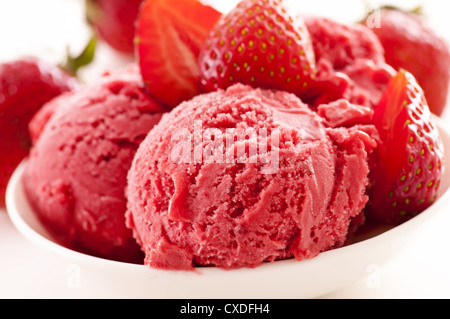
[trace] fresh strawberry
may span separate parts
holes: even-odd
[[[139,11],[140,6],[143,0],[86,0],[86,18],[101,39],[102,39],[111,47],[118,51],[130,54],[134,53],[135,22]]]
[[[136,49],[142,76],[146,84],[148,91],[155,99],[164,104],[169,108],[173,108],[181,102],[191,98],[199,93],[199,71],[197,62],[200,49],[209,32],[220,17],[221,13],[197,0],[146,0],[143,4],[137,20]]]
[[[31,141],[28,131],[28,126],[29,122],[35,113],[41,108],[43,104],[64,92],[78,87],[79,83],[74,77],[64,72],[56,66],[36,59],[19,59],[1,64],[0,65],[0,133],[1,137],[0,144],[0,206],[4,207],[5,201],[5,193],[7,184],[12,174],[16,167],[28,154]]]
[[[401,70],[391,79],[385,92],[375,110],[373,121],[379,132],[381,142],[377,152],[375,160],[376,164],[371,173],[372,184],[370,191],[370,202],[367,212],[369,220],[394,225],[402,223],[422,212],[436,200],[443,170],[443,147],[438,130],[433,121],[423,91],[411,73]]]
[[[230,13],[222,17],[207,39],[199,59],[202,86],[205,91],[212,91],[218,88],[225,88],[237,82],[243,83],[251,86],[284,90],[302,96],[308,91],[316,73],[314,53],[309,33],[302,18],[290,16],[280,0],[243,0]]]
[[[431,111],[438,116],[442,115],[447,103],[450,81],[450,51],[446,40],[427,24],[423,17],[414,13],[410,13],[392,8],[384,8],[372,14],[380,16],[374,18],[372,15],[364,21],[374,32],[378,37],[385,51],[385,56],[386,62],[396,69],[404,69],[413,74],[424,91]]]

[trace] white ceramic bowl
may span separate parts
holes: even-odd
[[[319,297],[345,287],[367,276],[371,266],[381,266],[399,254],[426,226],[429,221],[450,207],[450,169],[446,170],[441,186],[441,195],[439,200],[430,208],[409,222],[392,229],[379,229],[357,243],[338,249],[324,253],[313,259],[300,262],[293,260],[281,261],[261,266],[255,269],[222,270],[215,268],[200,268],[194,272],[155,270],[144,266],[111,261],[82,254],[65,248],[55,243],[36,218],[27,201],[22,188],[21,178],[26,162],[23,162],[17,169],[10,182],[7,192],[7,209],[14,226],[31,242],[46,250],[50,250],[65,260],[79,265],[83,270],[83,275],[92,285],[110,290],[115,297],[134,298],[208,298],[212,299],[223,298],[312,298]],[[436,119],[444,142],[446,158],[450,158],[450,134],[439,119]]]

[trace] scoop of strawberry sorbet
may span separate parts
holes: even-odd
[[[131,232],[125,225],[126,200],[124,194],[127,173],[138,145],[162,116],[163,109],[146,94],[138,70],[134,65],[125,70],[106,75],[97,82],[76,91],[61,96],[47,104],[34,118],[30,125],[30,129],[34,144],[31,151],[23,178],[23,184],[30,203],[43,224],[58,242],[71,248],[97,256],[122,261],[142,263],[143,255]]]
[[[357,24],[345,24],[325,17],[306,14],[303,18],[311,36],[318,70],[319,91],[315,106],[338,99],[344,98],[352,103],[374,108],[384,92],[389,81],[396,72],[385,60],[383,47],[373,30],[363,25]]]
[[[356,125],[347,127],[339,123],[352,123],[351,116],[366,117],[365,112],[356,112],[351,104],[343,104],[342,115],[339,120],[323,106],[323,113],[330,115],[328,121],[311,110],[295,96],[286,92],[255,89],[238,83],[228,89],[202,95],[183,103],[162,118],[139,147],[128,175],[127,196],[128,202],[127,223],[145,254],[145,265],[165,269],[190,270],[203,266],[214,266],[226,269],[246,267],[253,268],[272,261],[294,258],[300,260],[316,257],[320,253],[344,245],[352,219],[359,217],[367,201],[365,191],[368,181],[368,155],[375,145],[371,137]]]

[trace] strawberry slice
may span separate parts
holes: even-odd
[[[170,108],[174,107],[183,101],[191,98],[199,93],[198,77],[199,73],[197,61],[200,49],[210,30],[219,19],[221,14],[213,8],[203,4],[197,0],[145,0],[142,5],[137,21],[136,34],[136,52],[142,76],[148,91],[153,97]]]
[[[374,113],[374,123],[380,134],[381,144],[376,154],[376,165],[373,169],[371,175],[373,184],[370,191],[371,200],[367,210],[368,218],[381,223],[397,225],[410,219],[425,210],[436,200],[443,170],[443,147],[437,127],[433,123],[430,111],[422,89],[411,73],[401,70],[391,80]]]
[[[243,0],[228,14],[223,16],[208,38],[200,55],[199,62],[201,73],[201,83],[205,91],[212,91],[218,88],[226,88],[234,83],[239,82],[256,87],[284,90],[302,96],[308,91],[316,73],[314,53],[309,33],[302,18],[289,15],[282,2],[277,0],[263,0],[257,1]]]

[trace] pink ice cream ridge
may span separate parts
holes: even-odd
[[[344,24],[326,17],[311,15],[304,16],[306,25],[311,36],[318,70],[318,78],[320,82],[316,105],[321,103],[343,98],[352,103],[371,107],[375,107],[392,76],[396,73],[394,69],[386,63],[384,56],[384,49],[374,32],[366,26],[357,24]]]
[[[226,269],[245,267],[254,268],[266,263],[287,259],[303,260],[313,258],[322,252],[344,246],[352,220],[359,218],[368,199],[365,192],[368,181],[368,156],[376,145],[368,134],[357,126],[338,126],[339,123],[353,123],[351,117],[371,116],[367,109],[355,111],[356,106],[346,103],[341,104],[343,115],[338,119],[323,106],[324,114],[331,115],[328,121],[314,112],[294,95],[281,91],[254,89],[239,83],[227,89],[202,95],[181,104],[168,114],[153,128],[139,147],[129,171],[126,192],[128,206],[126,215],[127,223],[145,254],[145,265],[165,269],[190,270],[204,266],[214,266]]]
[[[143,255],[131,232],[125,225],[126,199],[124,195],[127,173],[138,145],[160,119],[164,110],[146,94],[139,72],[134,65],[124,70],[105,75],[95,83],[49,102],[35,117],[30,125],[30,129],[34,144],[31,151],[23,179],[23,184],[30,203],[43,224],[59,243],[71,248],[100,257],[129,262],[142,263]]]

